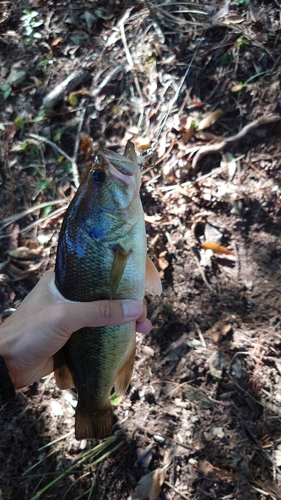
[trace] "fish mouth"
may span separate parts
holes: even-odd
[[[112,178],[120,182],[124,185],[129,186],[132,182],[132,178],[136,173],[138,165],[129,159],[125,157],[121,157],[119,154],[105,148],[104,147],[100,153],[102,157],[102,161],[104,168],[107,168],[109,173]]]
[[[115,180],[116,180],[127,186],[131,184],[132,182],[132,174],[125,174],[116,168],[116,167],[113,163],[109,163],[108,166],[110,176]]]
[[[135,174],[137,167],[138,169],[138,164],[134,162],[128,158],[122,156],[115,152],[105,148],[103,148],[101,152],[102,155],[108,164],[114,166],[118,171],[119,172],[127,176],[132,176]]]

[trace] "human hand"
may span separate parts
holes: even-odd
[[[53,356],[67,341],[73,332],[84,327],[116,326],[137,320],[137,331],[146,334],[151,330],[151,323],[146,317],[146,304],[135,300],[103,300],[85,303],[69,301],[62,296],[55,285],[53,272],[47,272],[24,300],[18,309],[8,318],[0,329],[0,354],[4,359],[14,386],[17,389],[30,385],[53,371]]]

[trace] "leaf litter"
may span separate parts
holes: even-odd
[[[100,144],[118,151],[133,137],[143,162],[142,198],[146,217],[149,252],[161,272],[164,290],[161,298],[147,297],[149,314],[155,328],[147,338],[139,335],[135,370],[128,394],[120,401],[112,395],[117,410],[113,436],[96,448],[92,443],[75,441],[72,433],[75,393],[69,392],[66,399],[50,377],[18,393],[17,399],[1,412],[0,472],[1,496],[6,500],[17,498],[84,498],[237,499],[280,498],[281,339],[280,326],[280,98],[279,10],[276,2],[203,2],[82,2],[29,0],[24,12],[21,2],[4,2],[0,20],[1,68],[0,77],[1,185],[0,198],[1,310],[3,319],[13,312],[46,269],[53,269],[58,235],[65,207],[74,193],[87,163]]]

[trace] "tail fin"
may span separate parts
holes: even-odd
[[[75,419],[75,435],[77,440],[86,439],[102,439],[111,435],[112,431],[112,427],[113,409],[109,401],[107,406],[96,410],[97,411],[86,411],[79,407],[79,402],[76,410]]]

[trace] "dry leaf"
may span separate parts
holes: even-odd
[[[86,157],[88,160],[93,153],[94,148],[93,145],[93,140],[88,134],[84,133],[81,134],[80,146],[80,150]]]
[[[185,333],[181,335],[179,339],[171,343],[168,347],[165,353],[166,355],[164,361],[164,362],[173,360],[180,356],[186,348],[186,342],[188,338],[188,335],[189,334]]]
[[[137,148],[142,150],[149,149],[151,147],[151,143],[149,138],[145,137],[138,137],[135,142],[135,144]]]
[[[219,469],[220,468],[215,467],[209,462],[207,460],[203,460],[198,463],[198,470],[207,478],[213,481],[232,481],[236,479],[235,475],[228,471]]]
[[[230,323],[225,325],[220,321],[218,321],[211,329],[212,334],[214,342],[217,343],[221,341],[223,337],[227,335],[232,329],[232,325]]]
[[[137,486],[135,492],[133,496],[133,500],[158,500],[159,496],[161,492],[161,488],[165,478],[165,473],[163,469],[157,469],[142,477]]]
[[[206,243],[199,245],[205,250],[212,250],[213,253],[219,255],[234,255],[234,253],[230,250],[223,246],[216,243],[210,243],[206,242]]]
[[[223,23],[228,24],[239,24],[243,22],[244,22],[245,19],[241,16],[239,15],[233,14],[231,15],[230,15],[222,21]]]
[[[194,118],[190,116],[185,116],[180,119],[180,121],[181,129],[180,127],[181,138],[184,143],[188,142],[194,134],[195,130],[195,125],[196,123]]]
[[[4,263],[0,269],[0,273],[6,274],[10,279],[12,281],[19,281],[27,278],[35,274],[40,266],[42,265],[42,261],[34,265],[27,269],[26,265],[23,269],[15,265],[9,260]]]
[[[244,86],[243,83],[240,83],[235,85],[231,88],[232,93],[233,92],[239,92],[243,87]]]
[[[64,41],[65,40],[61,37],[58,37],[54,39],[51,43],[51,48],[52,50],[56,50]]]
[[[158,224],[158,226],[162,222],[164,217],[157,214],[151,216],[144,213],[145,221],[151,224]]]
[[[221,163],[221,166],[222,168],[227,167],[228,169],[229,176],[229,180],[232,181],[236,173],[237,167],[237,159],[230,153],[227,152],[221,156],[223,156]]]
[[[226,369],[229,363],[229,361],[225,354],[221,351],[214,351],[213,353],[207,361],[209,365],[210,372],[212,376],[218,379],[221,379],[223,375],[224,370]]]
[[[164,271],[169,265],[169,263],[165,257],[167,253],[167,251],[165,250],[159,254],[158,263],[159,268]]]
[[[211,241],[212,243],[221,244],[221,242],[223,235],[222,231],[217,227],[207,221],[206,222],[204,232],[204,236],[206,241]]]
[[[210,127],[219,120],[219,118],[223,115],[223,111],[220,109],[218,109],[213,112],[209,114],[199,122],[197,129],[199,130],[203,130]]]
[[[9,257],[16,260],[34,260],[38,258],[42,253],[43,247],[41,246],[33,249],[27,248],[29,247],[22,246],[14,250],[10,250],[8,253]]]
[[[34,76],[31,76],[30,79],[33,80],[37,88],[41,88],[43,85],[43,81]]]
[[[24,246],[30,249],[37,249],[39,246],[39,244],[37,240],[27,239],[26,239],[24,243]]]
[[[204,141],[212,141],[221,142],[225,140],[225,137],[223,136],[219,136],[210,132],[203,131],[199,131],[194,134],[197,139]]]

